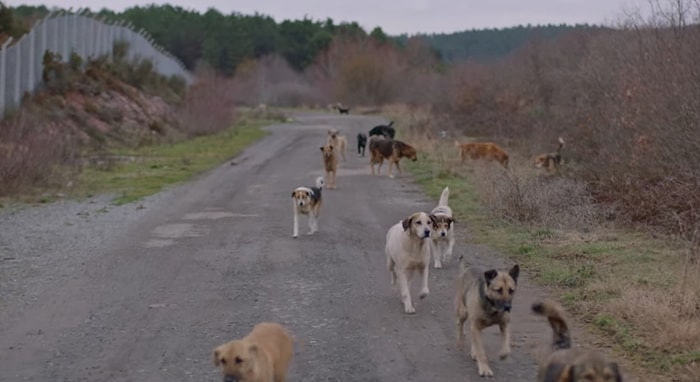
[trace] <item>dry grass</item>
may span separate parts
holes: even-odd
[[[618,227],[606,220],[605,207],[596,204],[584,182],[565,176],[545,176],[533,167],[531,158],[520,155],[518,148],[505,147],[511,154],[511,169],[505,170],[496,164],[474,162],[461,165],[453,142],[454,136],[437,140],[438,133],[446,124],[433,122],[429,109],[415,109],[393,105],[382,113],[395,121],[398,136],[419,148],[420,160],[408,167],[431,196],[438,197],[443,186],[450,185],[451,203],[458,218],[465,222],[474,241],[494,247],[517,259],[538,282],[548,287],[566,303],[578,320],[589,325],[589,340],[599,346],[613,348],[619,358],[638,371],[642,381],[696,381],[700,375],[700,279],[696,276],[700,271],[698,247],[670,237],[653,237],[646,231]]]

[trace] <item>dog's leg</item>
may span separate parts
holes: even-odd
[[[434,262],[434,266],[437,270],[438,269],[442,268],[441,258],[442,248],[441,243],[437,242],[436,241],[431,239],[431,254],[433,258]]]
[[[454,245],[455,243],[454,234],[455,233],[451,232],[449,233],[448,244],[447,249],[445,253],[447,259],[451,259],[452,258]]]
[[[402,170],[401,170],[399,165],[399,161],[396,161],[395,164],[398,171],[398,175],[401,175],[402,174]]]
[[[457,329],[457,349],[464,350],[465,346],[465,339],[463,327],[465,322],[467,321],[468,315],[465,307],[463,305],[457,309],[457,323],[456,321]]]
[[[391,257],[387,256],[387,267],[390,272],[391,276],[391,285],[394,286],[396,285],[397,278],[395,266],[395,263]]]
[[[426,298],[429,294],[428,282],[429,280],[429,272],[430,256],[427,256],[427,261],[425,262],[425,266],[419,270],[422,277],[422,287],[421,291],[418,297],[422,299]]]
[[[307,234],[307,235],[311,235],[315,232],[316,222],[315,215],[313,211],[311,211],[308,215],[308,220],[309,230]]]
[[[472,345],[471,354],[472,358],[476,360],[478,369],[479,376],[484,377],[493,377],[493,372],[488,363],[488,359],[485,353],[483,346],[481,335],[481,331],[476,322],[471,322],[470,329],[471,327],[471,339]]]
[[[500,358],[503,359],[507,358],[511,351],[511,331],[509,322],[499,324],[500,331],[502,335],[502,346],[501,350],[499,354]]]
[[[397,275],[401,297],[402,301],[404,305],[404,309],[405,313],[410,314],[415,314],[415,309],[412,303],[408,282],[408,278],[404,270],[400,269]]]
[[[393,173],[392,175],[392,170],[393,162],[394,161],[390,160],[388,162],[388,175],[390,178],[394,178]]]
[[[293,230],[293,238],[297,238],[298,236],[299,214],[298,213],[296,210],[296,204],[294,207]]]

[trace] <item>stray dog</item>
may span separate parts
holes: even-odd
[[[451,258],[455,241],[454,236],[454,226],[455,220],[452,215],[452,211],[448,204],[449,192],[449,188],[445,187],[442,193],[437,206],[430,212],[435,218],[434,230],[435,234],[433,235],[431,240],[432,244],[431,251],[434,261],[434,267],[438,269],[442,267],[442,260]]]
[[[561,151],[565,144],[563,138],[559,137],[559,145],[556,151],[551,153],[541,154],[535,157],[535,168],[545,168],[549,172],[557,171],[562,162]]]
[[[428,277],[430,261],[430,239],[432,231],[432,227],[435,223],[435,217],[423,212],[417,212],[392,226],[388,231],[386,237],[385,253],[387,257],[387,267],[391,275],[391,285],[395,287],[397,280],[405,313],[410,314],[416,313],[411,298],[409,284],[414,272],[418,271],[422,277],[422,287],[419,297],[422,299],[428,296],[429,292],[428,283]]]
[[[346,107],[344,107],[339,103],[338,103],[334,106],[335,110],[336,108],[340,114],[349,114],[350,108]]]
[[[224,382],[284,382],[293,354],[293,339],[284,327],[276,323],[263,322],[256,325],[248,335],[240,339],[234,340],[215,348],[212,353],[214,365],[221,368]]]
[[[508,155],[504,150],[494,143],[490,142],[480,143],[460,143],[459,141],[455,141],[455,146],[459,148],[461,160],[463,164],[468,156],[472,160],[481,159],[490,160],[494,160],[500,163],[504,168],[508,168],[508,163],[509,159]]]
[[[367,142],[367,136],[363,133],[358,133],[357,136],[357,146],[358,154],[362,156],[363,158],[365,155],[365,150]]]
[[[394,177],[392,173],[392,165],[395,165],[400,175],[401,171],[399,164],[400,159],[404,157],[411,159],[413,161],[417,161],[417,153],[414,147],[404,142],[397,140],[387,140],[381,139],[373,135],[369,140],[369,146],[371,157],[370,162],[372,173],[372,175],[375,175],[374,165],[378,164],[377,174],[381,172],[381,166],[386,158],[389,162],[388,174],[390,178]]]
[[[463,328],[465,321],[470,320],[471,357],[477,362],[479,376],[493,376],[493,372],[490,367],[484,350],[481,333],[484,329],[497,324],[503,337],[500,359],[504,359],[510,354],[511,350],[510,312],[519,274],[519,265],[514,265],[508,272],[478,267],[466,267],[460,264],[461,269],[457,284],[457,291],[455,299],[458,339],[457,344],[460,349],[464,349],[464,335]]]
[[[322,152],[323,162],[325,172],[325,176],[329,183],[328,188],[331,189],[336,189],[337,160],[337,156],[333,146],[331,145],[326,145],[319,148]]]
[[[337,129],[333,128],[328,131],[328,135],[327,144],[332,146],[336,148],[341,155],[344,162],[346,159],[347,139],[344,135],[340,135]]]
[[[395,135],[395,128],[393,127],[394,121],[390,121],[389,125],[379,125],[372,128],[369,132],[369,137],[376,136],[383,136],[388,139],[394,139]]]
[[[308,187],[302,186],[298,187],[292,192],[293,204],[293,210],[294,214],[293,219],[293,238],[298,238],[298,221],[300,215],[308,215],[308,223],[310,229],[308,233],[310,235],[318,231],[318,219],[320,208],[322,204],[322,190],[324,185],[324,181],[322,177],[317,177],[315,187]]]
[[[572,349],[572,340],[563,307],[552,300],[545,300],[532,305],[533,312],[547,318],[553,330],[553,337],[552,352],[545,361],[539,365],[537,382],[622,382],[623,380],[617,363],[596,352]]]

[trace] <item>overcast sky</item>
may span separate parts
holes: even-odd
[[[475,28],[504,27],[521,24],[572,23],[608,24],[617,20],[624,10],[641,6],[646,9],[647,0],[342,0],[181,0],[159,1],[150,0],[150,3],[163,4],[167,3],[201,11],[213,6],[225,14],[235,11],[247,14],[258,12],[272,16],[277,20],[302,18],[306,15],[314,19],[332,18],[336,23],[342,21],[356,21],[368,31],[379,25],[389,34],[427,32],[452,32]],[[80,8],[88,6],[95,12],[104,7],[118,11],[137,4],[147,4],[148,0],[5,0],[6,4],[15,6],[22,4]]]

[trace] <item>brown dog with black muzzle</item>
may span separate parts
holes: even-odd
[[[471,356],[477,363],[479,375],[491,377],[493,373],[488,363],[488,359],[485,353],[481,335],[482,330],[494,325],[498,325],[503,339],[500,355],[501,360],[510,354],[511,346],[510,313],[519,275],[519,265],[514,265],[508,272],[478,267],[467,267],[460,263],[461,269],[457,284],[455,303],[457,322],[458,340],[457,344],[459,349],[464,349],[464,337],[463,326],[468,319],[470,323]]]
[[[325,177],[328,181],[328,189],[336,189],[336,179],[338,163],[337,160],[337,156],[333,146],[331,145],[327,145],[320,147],[322,153],[323,163],[325,173]]]
[[[561,305],[551,300],[546,300],[532,305],[533,312],[547,318],[553,330],[553,337],[552,352],[546,360],[539,365],[537,382],[622,382],[623,380],[617,363],[608,359],[603,355],[597,352],[572,349],[572,341],[564,310]]]
[[[224,382],[285,382],[290,362],[293,356],[293,338],[284,327],[276,323],[264,322],[256,325],[246,337],[228,342],[214,349],[212,353],[214,365],[221,368]]]

